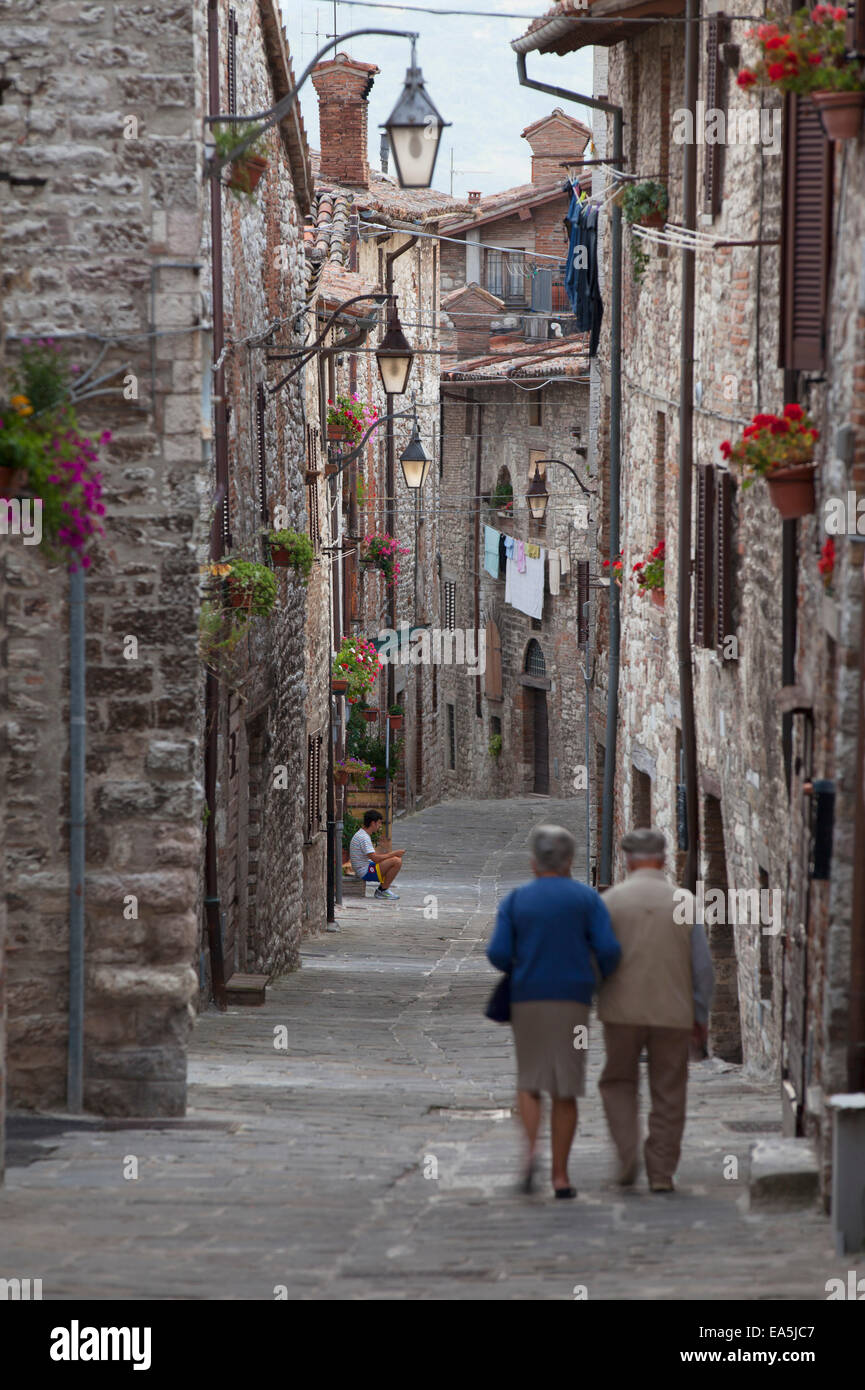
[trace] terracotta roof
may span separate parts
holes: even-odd
[[[623,19],[658,18],[680,14],[684,8],[684,0],[600,0],[558,0],[554,8],[531,22],[525,34],[511,41],[511,46],[517,53],[524,54],[534,51],[563,55],[587,46],[609,46],[644,32],[646,27],[631,22],[623,23]],[[593,11],[591,23],[583,23],[589,10]],[[600,18],[608,22],[599,23]]]
[[[311,163],[317,191],[329,190],[346,195],[358,210],[367,209],[400,220],[424,222],[437,219],[447,214],[453,215],[467,211],[469,207],[467,199],[459,199],[435,189],[402,189],[395,178],[371,168],[369,187],[350,185],[323,179],[320,174],[320,151],[311,151]]]
[[[495,311],[499,313],[505,311],[505,302],[499,298],[493,295],[475,282],[471,282],[450,292],[441,299],[441,307],[446,309],[468,293],[488,302]]]
[[[480,223],[501,219],[512,214],[522,208],[566,197],[564,171],[561,178],[541,184],[529,183],[489,195],[470,205],[471,217],[459,216],[442,219],[441,230],[449,234],[461,231]],[[590,173],[583,176],[587,190],[590,189]]]
[[[587,375],[589,370],[588,335],[584,334],[569,339],[564,343],[539,347],[531,344],[516,352],[510,345],[501,352],[464,360],[442,370],[441,376],[447,380],[505,381],[511,379],[529,379],[550,377],[579,378]]]
[[[367,293],[371,295],[378,292],[378,287],[357,272],[349,270],[332,262],[327,262],[321,269],[314,286],[316,296],[321,301],[334,307],[355,296]],[[361,301],[347,309],[346,313],[359,317],[367,315],[375,306],[374,300]]]

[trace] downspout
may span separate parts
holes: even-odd
[[[396,490],[394,421],[388,420],[386,426],[386,486],[385,529],[392,535],[396,534],[396,515],[395,494]],[[385,253],[385,292],[393,295],[393,265],[396,260],[415,246],[418,240],[417,236],[412,236],[394,252]],[[388,590],[388,624],[394,632],[397,627],[396,606],[397,602],[396,585]],[[394,684],[394,663],[389,662],[387,672],[387,686],[386,703],[388,710],[395,701]],[[394,398],[391,393],[386,393],[386,412],[389,416],[395,411]],[[386,800],[385,835],[389,834],[389,802]]]
[[[85,690],[86,661],[85,648],[85,571],[80,567],[70,574],[69,607],[70,705],[69,716],[70,780],[69,803],[69,899],[70,921],[69,952],[69,1026],[67,1072],[67,1105],[70,1112],[81,1112],[83,1105],[85,840],[85,767],[86,713]]]
[[[479,641],[480,625],[480,504],[479,500],[481,493],[483,438],[483,401],[477,401],[477,435],[475,473],[475,494],[476,500],[473,507],[474,519],[474,561],[473,565],[474,583],[474,618],[476,641]],[[481,677],[479,672],[475,678],[475,716],[481,715]]]
[[[847,1071],[847,1087],[849,1092],[865,1092],[865,779],[860,775],[855,778],[856,798],[854,825],[853,870],[850,951],[850,978]],[[856,767],[862,769],[865,756],[865,592],[860,597],[860,642],[858,672],[858,741]]]
[[[221,360],[224,346],[223,269],[222,254],[221,187],[220,179],[209,179],[210,192],[213,321],[212,360],[220,366],[213,372],[214,408],[214,433],[217,502],[211,528],[210,555],[215,562],[223,557],[223,521],[228,514],[227,418],[225,404],[225,374]],[[204,774],[205,802],[207,810],[205,849],[205,906],[211,966],[211,981],[214,1000],[220,1009],[226,1008],[224,967],[216,837],[216,800],[220,701],[218,677],[208,669],[205,694],[205,761]],[[218,0],[208,0],[208,60],[209,114],[218,115],[220,106],[219,73]]]
[[[695,310],[695,251],[682,249],[680,373],[679,493],[678,520],[679,540],[678,563],[678,628],[677,635],[688,845],[684,869],[684,886],[693,892],[696,888],[699,847],[697,748],[690,620],[691,608],[691,552],[693,441],[693,377]],[[699,0],[687,0],[686,13],[684,107],[695,123],[699,68]],[[683,146],[683,224],[686,229],[696,229],[697,167],[697,147],[694,141]]]
[[[610,556],[616,556],[620,549],[621,390],[622,286],[622,232],[620,207],[614,204],[611,219],[611,269],[610,310],[611,332],[610,361],[611,382],[610,393],[609,531]],[[610,886],[612,878],[613,842],[613,819],[617,741],[620,640],[619,587],[611,582],[609,588],[609,643],[605,750],[602,810],[602,834],[598,887]],[[623,160],[623,111],[621,106],[567,89],[535,81],[527,77],[525,55],[517,52],[517,68],[520,85],[611,114],[613,118],[613,138],[612,167],[621,168]]]

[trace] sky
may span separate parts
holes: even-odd
[[[428,93],[445,120],[453,123],[443,136],[432,186],[451,192],[451,152],[454,166],[453,193],[462,198],[471,189],[486,195],[530,181],[530,149],[520,137],[523,129],[559,105],[589,125],[592,117],[586,109],[519,86],[511,40],[525,32],[531,19],[551,9],[550,0],[423,0],[433,10],[461,9],[482,12],[470,18],[413,12],[411,3],[385,8],[336,2],[337,33],[365,27],[417,30],[420,35],[417,55]],[[369,97],[369,156],[371,167],[379,168],[380,123],[388,117],[401,90],[410,56],[408,40],[369,36],[338,47],[361,61],[373,62],[381,68]],[[296,77],[334,32],[334,0],[280,0]],[[564,56],[528,54],[528,76],[557,85],[591,93],[591,49]],[[310,79],[299,96],[310,146],[319,148],[317,101]],[[497,13],[525,16],[513,19],[495,17]]]

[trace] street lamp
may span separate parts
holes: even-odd
[[[414,354],[402,330],[394,297],[389,311],[388,326],[384,337],[375,352],[383,388],[386,394],[397,395],[405,393],[413,361]]]
[[[388,119],[382,126],[387,133],[393,155],[400,186],[404,188],[428,188],[431,184],[442,132],[446,124],[426,92],[421,71],[416,65],[415,39],[411,41],[411,64],[407,72],[403,91]]]
[[[533,518],[541,523],[545,517],[549,496],[544,477],[540,472],[540,465],[557,464],[566,468],[571,474],[584,494],[588,496],[596,496],[596,491],[587,488],[573,467],[562,460],[554,459],[542,459],[535,462],[535,470],[530,481],[526,496]]]
[[[400,458],[400,462],[406,486],[410,491],[419,491],[424,486],[429,470],[431,461],[424,451],[419,435],[416,417],[409,442]]]
[[[268,130],[282,121],[294,105],[299,91],[324,55],[344,42],[361,36],[384,36],[406,38],[411,40],[411,65],[407,72],[403,91],[385,127],[387,131],[401,188],[420,188],[430,186],[442,131],[446,124],[425,91],[421,70],[416,67],[415,52],[416,32],[369,28],[337,35],[318,52],[307,66],[296,85],[273,107],[265,111],[241,115],[227,114],[206,117],[207,125],[259,122],[235,147],[220,155],[214,153],[209,158],[208,171],[212,177],[218,177],[223,167],[239,158],[248,147]]]

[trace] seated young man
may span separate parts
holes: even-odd
[[[366,810],[363,817],[363,828],[358,830],[351,839],[349,851],[352,867],[356,876],[365,882],[375,882],[377,887],[374,897],[395,900],[400,896],[391,890],[390,885],[396,877],[402,865],[403,850],[376,851],[371,836],[381,828],[383,819],[381,813],[375,810]]]

